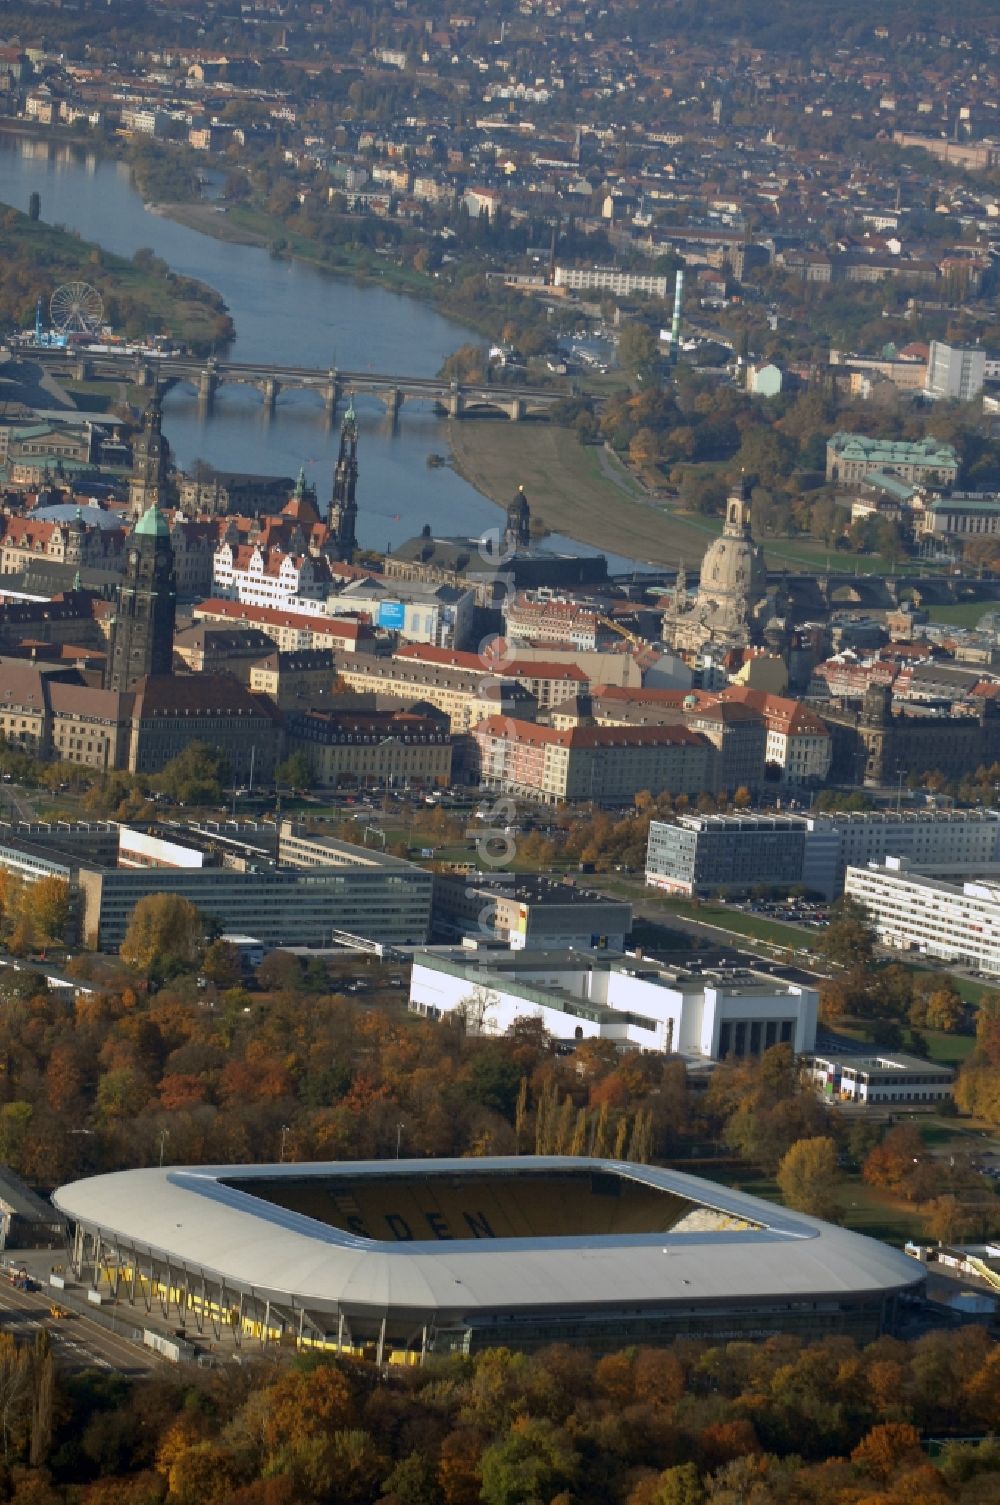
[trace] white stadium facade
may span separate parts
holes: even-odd
[[[73,1272],[102,1299],[160,1311],[192,1329],[225,1326],[241,1341],[297,1343],[399,1363],[419,1362],[427,1353],[472,1352],[495,1345],[527,1350],[555,1342],[579,1343],[599,1352],[679,1337],[752,1338],[779,1331],[848,1333],[864,1339],[894,1329],[901,1305],[921,1293],[925,1273],[918,1263],[881,1243],[687,1174],[623,1162],[564,1157],[498,1158],[143,1169],[96,1176],[61,1187],[52,1199],[71,1224]]]

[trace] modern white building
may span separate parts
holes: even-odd
[[[952,882],[940,876],[914,869],[906,858],[887,857],[883,864],[847,868],[844,892],[863,905],[882,945],[933,957],[993,976],[1000,975],[1000,868],[991,875]]]
[[[983,388],[986,372],[986,354],[984,348],[959,346],[936,340],[931,342],[924,392],[926,396],[938,399],[969,401],[979,395]]]
[[[844,1058],[815,1056],[812,1065],[812,1077],[823,1096],[832,1101],[848,1102],[869,1106],[889,1104],[936,1104],[951,1097],[954,1077],[952,1068],[898,1052]]]
[[[624,1047],[675,1053],[697,1062],[759,1055],[775,1044],[789,1044],[798,1055],[810,1052],[815,1044],[818,994],[811,989],[779,980],[767,973],[740,969],[721,969],[700,973],[666,968],[655,961],[594,951],[482,951],[455,949],[447,951],[419,950],[413,956],[409,1009],[435,1021],[459,1013],[470,1033],[504,1035],[518,1019],[538,1018],[556,1040],[608,1039]]]

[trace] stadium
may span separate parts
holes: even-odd
[[[64,1186],[52,1198],[72,1227],[72,1265],[77,1276],[108,1300],[176,1315],[198,1331],[230,1329],[237,1341],[298,1343],[398,1363],[418,1363],[427,1353],[469,1352],[500,1345],[521,1350],[568,1341],[599,1351],[671,1341],[674,1337],[753,1338],[781,1331],[849,1333],[865,1340],[894,1328],[905,1300],[921,1292],[923,1267],[881,1243],[687,1174],[623,1162],[568,1157],[498,1158],[143,1169],[96,1176]]]

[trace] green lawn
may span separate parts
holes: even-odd
[[[602,881],[600,887],[663,909],[665,914],[673,914],[688,920],[716,927],[736,935],[744,936],[777,946],[795,949],[805,947],[814,951],[817,931],[710,902],[696,902],[676,896],[664,895],[637,882],[619,881]]]
[[[975,1048],[975,1038],[971,1035],[951,1034],[935,1030],[921,1031],[926,1039],[932,1060],[941,1064],[959,1066]]]
[[[876,1188],[865,1185],[857,1173],[846,1176],[840,1193],[841,1221],[846,1228],[900,1247],[909,1239],[922,1236],[921,1216],[916,1209]],[[754,1167],[724,1163],[716,1167],[709,1163],[699,1163],[697,1173],[706,1178],[783,1206],[783,1199],[776,1182]]]
[[[951,979],[959,995],[968,1003],[978,1005],[985,993],[996,990],[997,984],[979,981],[962,976],[951,974]]]
[[[986,612],[1000,607],[1000,599],[984,599],[946,605],[928,607],[928,618],[933,623],[966,627],[973,627]]]
[[[922,1237],[922,1219],[917,1209],[877,1188],[866,1185],[857,1174],[847,1178],[841,1193],[842,1219],[845,1227],[901,1247],[909,1239]]]
[[[930,1058],[933,1062],[958,1067],[975,1048],[975,1038],[970,1035],[952,1034],[937,1030],[923,1030],[919,1031],[927,1041]],[[863,1021],[850,1019],[837,1022],[834,1032],[860,1042],[867,1042],[868,1038]]]

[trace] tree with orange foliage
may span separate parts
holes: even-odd
[[[160,1082],[159,1093],[160,1104],[165,1111],[172,1111],[190,1108],[202,1104],[206,1098],[206,1089],[204,1081],[200,1077],[190,1074],[174,1073],[165,1075]]]
[[[350,1427],[357,1420],[350,1386],[342,1373],[333,1363],[322,1363],[312,1368],[286,1371],[270,1388],[268,1409],[263,1428],[263,1439],[268,1450],[273,1452],[286,1442],[313,1436],[324,1436],[335,1430]]]
[[[924,1142],[915,1126],[907,1124],[895,1127],[888,1132],[881,1144],[875,1147],[866,1158],[862,1167],[862,1179],[869,1185],[896,1190],[901,1187],[925,1153]]]
[[[54,1047],[45,1072],[46,1084],[46,1098],[50,1107],[56,1112],[69,1112],[79,1100],[82,1087],[82,1074],[76,1050],[71,1044],[59,1044]]]
[[[698,1438],[698,1449],[703,1468],[709,1470],[717,1468],[730,1461],[749,1455],[759,1454],[762,1450],[753,1425],[747,1418],[737,1418],[710,1424],[703,1428]]]
[[[979,1423],[992,1433],[1000,1430],[1000,1347],[995,1346],[977,1369],[970,1377],[965,1387],[965,1397]]]
[[[444,1505],[479,1505],[482,1484],[480,1466],[483,1444],[482,1437],[477,1429],[466,1427],[449,1433],[442,1441],[438,1462],[437,1479]]]
[[[915,1462],[921,1459],[920,1433],[917,1428],[907,1423],[888,1422],[880,1424],[871,1429],[851,1453],[851,1460],[881,1484],[886,1485],[903,1462]]]

